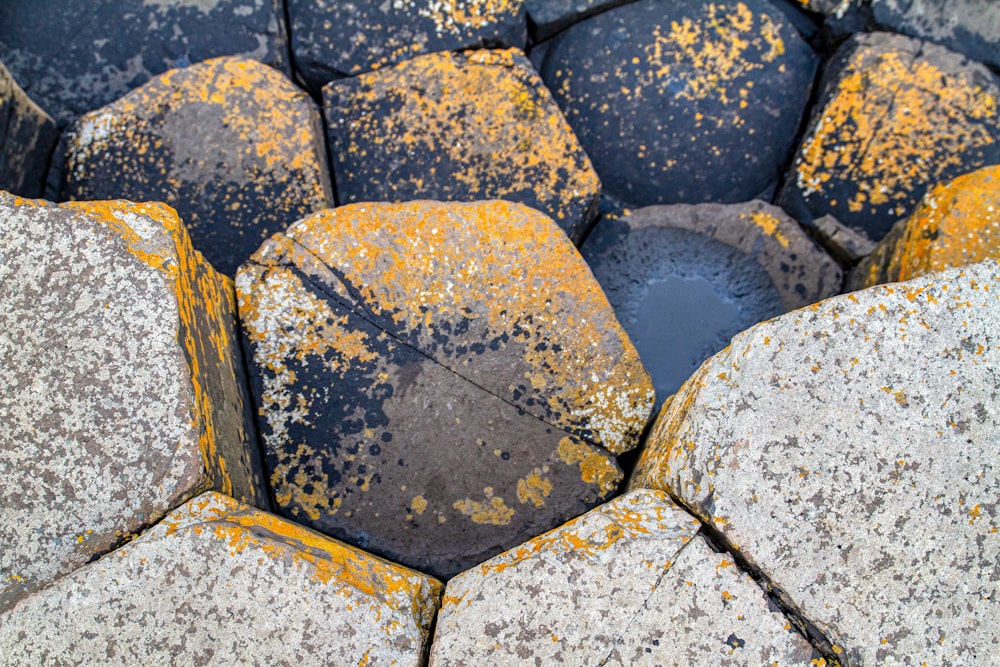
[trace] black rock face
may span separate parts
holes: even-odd
[[[42,193],[50,155],[59,136],[54,122],[48,115],[28,98],[0,62],[0,189],[25,197],[37,197]]]
[[[691,0],[667,3],[645,0],[607,11],[574,25],[553,39],[545,52],[540,72],[594,164],[607,194],[635,206],[667,203],[744,201],[774,190],[789,158],[801,116],[808,98],[818,58],[783,14],[764,0],[707,3]]]
[[[0,57],[28,94],[63,126],[86,112],[102,107],[164,71],[224,55],[246,55],[288,73],[287,41],[281,0],[267,0],[249,3],[241,0],[118,0],[96,3],[91,0],[5,0],[0,28]]]

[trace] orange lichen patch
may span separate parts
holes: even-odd
[[[484,501],[479,501],[468,498],[456,501],[452,507],[470,518],[475,524],[509,525],[515,513],[514,509],[507,507],[502,497],[495,496],[492,487],[484,487]]]
[[[531,503],[536,507],[540,507],[545,504],[545,500],[549,495],[553,488],[552,482],[543,476],[547,471],[548,465],[544,468],[536,468],[526,477],[517,481],[517,491],[518,499],[521,504]]]
[[[902,36],[862,38],[847,57],[840,77],[831,88],[828,103],[817,113],[794,166],[797,185],[806,199],[825,197],[824,193],[838,185],[849,192],[839,204],[829,203],[844,216],[874,214],[884,210],[897,217],[907,214],[928,183],[932,183],[965,166],[995,142],[995,128],[998,121],[998,89],[987,69],[971,65],[947,50]]]
[[[207,477],[202,488],[188,490],[195,493],[206,488],[215,488],[228,495],[236,495],[248,502],[259,502],[261,489],[246,458],[249,435],[241,417],[231,414],[232,406],[219,405],[209,391],[210,385],[222,383],[229,386],[223,391],[233,400],[241,394],[235,376],[234,342],[231,337],[235,307],[232,281],[216,273],[193,247],[184,225],[170,206],[155,202],[138,203],[116,200],[89,202],[68,202],[59,206],[82,211],[109,228],[126,243],[129,251],[144,263],[164,273],[176,299],[179,321],[178,340],[182,345],[189,368],[193,396],[192,423],[198,431],[198,441]],[[242,412],[242,406],[236,405],[237,412]],[[239,475],[234,486],[233,474]]]
[[[758,211],[750,214],[750,220],[766,234],[773,237],[783,248],[789,248],[789,240],[779,228],[782,222],[774,216],[762,211]]]
[[[386,329],[402,332],[424,354],[493,393],[560,428],[579,434],[617,454],[634,447],[647,419],[654,398],[650,380],[600,288],[572,244],[552,221],[535,211],[513,203],[496,201],[465,204],[414,202],[403,204],[357,204],[320,212],[297,223],[286,232],[357,291],[366,311],[383,320]],[[467,327],[467,333],[450,341],[456,346],[493,341],[510,358],[516,351],[522,358],[508,377],[498,377],[492,367],[477,376],[480,360],[492,358],[487,349],[481,356],[452,357],[440,350],[430,323],[449,331]],[[262,298],[241,291],[241,313],[244,300],[252,307],[244,318],[254,322],[253,299]],[[274,303],[296,302],[291,296]]]
[[[606,455],[587,444],[565,436],[560,441],[557,452],[561,460],[568,465],[579,465],[581,479],[588,484],[596,484],[603,493],[611,493],[616,489],[622,478],[621,470]]]
[[[723,4],[707,3],[704,20],[695,21],[689,18],[672,22],[668,31],[657,25],[654,31],[654,40],[646,49],[647,62],[643,66],[648,72],[644,85],[656,85],[661,95],[681,81],[686,86],[674,93],[677,97],[693,101],[711,99],[727,105],[740,103],[749,93],[743,88],[733,90],[730,86],[784,54],[785,46],[776,23],[767,14],[756,17],[747,5],[741,2],[733,6]],[[748,51],[755,53],[761,50],[760,63],[756,56],[750,58]]]
[[[462,201],[498,198],[523,202],[549,214],[577,241],[593,218],[601,182],[551,96],[522,53],[513,49],[462,53],[438,53],[411,59],[394,67],[331,83],[324,91],[338,188],[346,201],[432,199]]]
[[[459,35],[469,29],[478,29],[497,22],[507,16],[516,12],[521,3],[516,0],[441,0],[434,2],[416,2],[412,0],[396,0],[393,5],[394,9],[401,9],[415,14],[423,18],[431,20],[438,35],[445,33]]]
[[[908,219],[897,224],[903,227],[901,233],[891,235],[889,247],[879,249],[871,260],[863,264],[860,270],[865,274],[866,287],[883,282],[903,281],[949,268],[964,266],[991,258],[1000,258],[1000,167],[990,166],[936,186],[924,198],[919,206]]]

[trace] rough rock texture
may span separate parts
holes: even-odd
[[[0,62],[0,189],[22,196],[32,197],[39,196],[42,192],[50,155],[58,137],[54,121],[25,94]]]
[[[297,70],[313,90],[318,91],[328,81],[359,74],[431,52],[452,51],[476,47],[526,47],[526,20],[523,0],[446,0],[435,2],[420,0],[395,0],[391,2],[345,2],[341,0],[287,0],[292,32],[292,46]]]
[[[810,221],[806,227],[812,236],[818,239],[821,245],[829,252],[832,257],[845,266],[852,266],[876,250],[877,244],[860,231],[846,226],[841,223],[833,215],[825,215]]]
[[[256,505],[267,503],[234,330],[235,303],[232,282],[220,276],[195,253],[176,214],[164,205],[97,202],[57,206],[38,200],[23,200],[0,193],[0,406],[0,594],[0,608],[117,545],[197,493],[212,487]]]
[[[177,209],[187,226],[195,245],[218,270],[231,276],[267,237],[309,213],[333,205],[319,112],[309,96],[276,70],[245,58],[220,58],[163,74],[116,102],[82,117],[67,133],[64,196],[84,200],[110,198],[164,201]]]
[[[1000,67],[1000,6],[993,0],[870,0],[875,21],[887,29],[938,43],[965,54],[972,59]]]
[[[781,12],[764,0],[705,2],[698,0],[640,0],[581,21],[552,39],[539,70],[595,166],[607,193],[634,206],[712,201],[730,203],[748,200],[774,190],[791,152],[816,67],[816,56]]]
[[[522,205],[496,201],[462,205],[425,202],[350,205],[314,214],[268,241],[238,273],[237,287],[272,489],[282,513],[321,531],[416,568],[447,577],[586,511],[615,492],[622,475],[613,456],[635,447],[654,398],[649,378],[594,278],[568,239],[550,219]]]
[[[340,203],[426,199],[468,201],[498,198],[524,203],[553,217],[575,242],[580,241],[596,215],[601,182],[548,91],[526,58],[514,49],[434,54],[416,58],[397,66],[329,84],[323,90],[330,149]]]
[[[420,665],[442,588],[440,582],[328,539],[296,525],[212,492],[191,500],[133,542],[80,569],[0,615],[0,650],[7,665],[132,663],[137,664],[245,664]]]
[[[764,573],[788,607],[812,624],[813,642],[847,665],[995,664],[1000,660],[1000,625],[996,624],[1000,513],[996,501],[1000,488],[1000,265],[988,262],[834,298],[759,325],[734,338],[731,347],[708,361],[661,412],[630,486],[666,489],[731,546],[739,559]]]
[[[629,0],[524,0],[528,16],[534,26],[534,35],[536,40],[543,40],[561,30],[591,15],[629,2]]]
[[[4,0],[4,20],[0,22],[0,57],[31,98],[54,116],[61,126],[73,121],[76,117],[105,105],[167,70],[219,56],[240,54],[288,71],[286,34],[280,0],[117,0],[94,5],[93,0]]]
[[[875,240],[880,240],[896,221],[908,215],[931,185],[989,164],[1000,163],[1000,83],[988,69],[942,47],[902,36],[880,32],[855,36],[845,43],[827,66],[821,86],[820,99],[783,190],[781,204],[801,221],[832,213],[841,223],[862,228]]]
[[[818,13],[835,16],[841,16],[848,11],[852,4],[858,3],[861,0],[787,0],[790,2],[797,2],[803,7]]]
[[[872,254],[851,273],[848,288],[855,290],[881,283],[902,281],[949,268],[964,266],[990,258],[1000,258],[1000,166],[989,166],[938,185],[930,191],[910,217],[897,223]]]
[[[736,568],[732,559],[712,552],[698,532],[698,522],[673,504],[662,491],[635,491],[455,577],[449,582],[437,623],[430,664],[434,667],[520,664],[619,665],[809,665],[814,652],[804,638],[792,632],[785,618],[770,609],[761,589]]]

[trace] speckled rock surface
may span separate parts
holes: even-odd
[[[534,26],[536,40],[542,40],[586,17],[626,3],[630,0],[525,0],[527,13]]]
[[[220,271],[231,276],[265,239],[308,213],[333,205],[319,112],[312,100],[278,71],[247,58],[220,58],[163,74],[114,103],[84,116],[72,126],[67,136],[64,197],[81,200],[116,198],[163,201],[176,208],[187,225],[196,248]]]
[[[166,70],[218,56],[242,54],[288,72],[287,42],[281,0],[117,0],[94,6],[93,0],[4,0],[4,19],[0,24],[0,58],[29,95],[63,126],[85,113],[105,105]]]
[[[42,193],[49,156],[58,138],[54,121],[23,92],[0,62],[0,189],[22,196],[35,197]]]
[[[850,274],[849,289],[855,290],[881,283],[901,281],[949,268],[964,266],[991,258],[1000,258],[1000,166],[989,166],[938,185],[931,189],[911,216],[897,223],[875,250]]]
[[[97,202],[56,206],[40,200],[22,200],[0,193],[0,424],[0,578],[0,608],[116,546],[197,493],[212,487],[260,506],[266,501],[234,330],[235,303],[232,282],[218,275],[194,251],[175,213],[164,205]]]
[[[592,165],[528,60],[514,49],[421,56],[400,65],[329,84],[322,92],[339,203],[425,199],[468,201],[498,198],[523,203],[550,215],[576,243],[596,217],[600,183]]]
[[[975,60],[1000,67],[1000,6],[992,0],[871,0],[874,19],[885,28],[938,43],[965,54]]]
[[[581,21],[552,39],[539,71],[599,173],[606,193],[635,206],[713,201],[727,203],[749,200],[775,189],[790,153],[818,59],[781,12],[765,0],[706,2],[699,0],[640,0]]]
[[[940,46],[898,35],[875,33],[855,36],[843,45],[825,69],[819,100],[782,192],[781,205],[802,221],[830,213],[843,223],[864,229],[874,240],[881,240],[896,221],[910,214],[929,186],[986,165],[1000,162],[1000,82],[986,67]]]
[[[814,624],[814,643],[847,665],[995,664],[1000,660],[996,591],[1000,546],[998,510],[1000,437],[1000,265],[992,261],[830,299],[757,326],[734,338],[731,347],[709,360],[660,413],[630,486],[668,489],[736,550],[738,557],[764,573],[790,610]]]
[[[442,585],[431,578],[381,560],[216,493],[208,493],[191,500],[133,542],[80,569],[0,615],[0,650],[7,665],[70,664],[246,664],[421,665]]]
[[[823,14],[835,16],[842,15],[854,4],[859,0],[789,0],[789,2],[798,2],[799,5],[812,11]]]
[[[615,492],[622,475],[614,456],[635,447],[654,399],[650,380],[595,280],[565,234],[546,216],[518,204],[496,201],[465,204],[429,202],[349,205],[312,215],[269,240],[238,273],[237,289],[271,484],[281,512],[293,519],[404,564],[445,578],[586,511]]]
[[[730,558],[713,552],[698,532],[699,523],[672,503],[664,492],[639,490],[613,500],[579,518],[457,576],[449,582],[437,623],[430,663],[433,667],[524,664],[613,665],[809,665],[814,652],[778,612],[771,611],[761,589],[738,570]]]
[[[412,0],[397,0],[393,2],[344,2],[340,0],[287,0],[296,66],[308,85],[317,91],[329,81],[395,64],[422,54],[479,47],[525,47],[527,27],[523,0],[446,0],[435,2]]]

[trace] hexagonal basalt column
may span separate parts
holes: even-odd
[[[58,206],[0,194],[0,419],[0,477],[0,608],[65,574],[121,543],[195,494],[213,487],[257,505],[267,503],[234,331],[235,300],[231,281],[218,275],[193,249],[176,214],[164,205],[96,202]]]
[[[71,127],[66,138],[66,165],[63,195],[73,199],[121,198],[162,201],[176,208],[187,226],[195,246],[220,271],[231,276],[265,239],[308,213],[333,205],[319,112],[310,97],[279,72],[253,60],[241,58],[218,58],[191,67],[169,71],[111,104],[84,116]]]
[[[780,204],[803,222],[831,213],[845,225],[861,227],[876,241],[884,237],[895,222],[909,215],[930,186],[986,165],[1000,163],[1000,80],[984,66],[938,45],[884,32],[855,36],[843,44],[827,66],[821,86],[820,97],[781,194]]]
[[[549,218],[524,206],[497,201],[468,204],[425,202],[351,205],[312,215],[267,242],[237,276],[240,313],[253,358],[252,370],[271,484],[282,513],[317,529],[413,567],[446,577],[579,514],[614,494],[622,475],[613,456],[635,447],[654,399],[649,378],[602,292],[572,244]]]
[[[576,243],[581,240],[596,216],[600,182],[590,162],[531,63],[517,50],[435,54],[416,58],[396,66],[328,84],[324,89],[324,107],[339,203],[425,199],[464,201],[502,199],[523,203],[550,215]]]
[[[143,664],[245,664],[422,665],[431,625],[439,603],[441,584],[429,577],[392,564],[215,493],[206,493],[186,503],[136,540],[29,597],[0,616],[0,651],[11,664],[105,664],[116,659]]]

